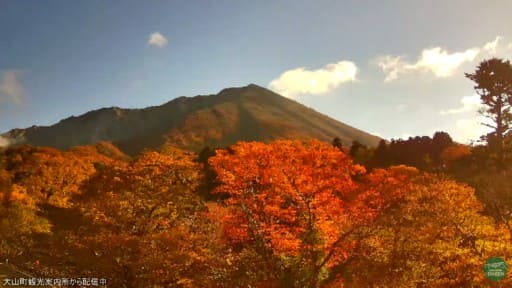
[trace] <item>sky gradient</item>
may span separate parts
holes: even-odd
[[[140,108],[164,103],[176,97],[216,93],[224,88],[252,83],[271,89],[343,122],[388,139],[416,135],[431,135],[436,131],[448,131],[457,141],[466,142],[477,137],[485,131],[478,125],[478,98],[474,96],[473,83],[464,77],[464,72],[473,72],[480,61],[493,57],[512,59],[512,1],[243,1],[28,1],[0,0],[0,133],[33,125],[51,125],[67,117],[103,107]]]

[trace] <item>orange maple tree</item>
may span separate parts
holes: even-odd
[[[40,204],[47,204],[58,207],[67,208],[72,206],[70,200],[73,196],[81,193],[80,188],[83,182],[95,173],[95,163],[110,163],[115,160],[99,153],[91,147],[84,146],[75,148],[69,151],[61,151],[53,148],[43,147],[22,146],[16,148],[8,149],[5,153],[5,158],[1,167],[5,169],[12,177],[12,184],[16,184],[24,187],[29,195],[35,199]]]
[[[277,141],[270,144],[253,142],[236,144],[229,149],[217,151],[217,155],[209,160],[217,173],[220,185],[215,192],[229,195],[224,203],[232,211],[222,219],[226,240],[235,247],[250,247],[261,257],[261,268],[264,273],[259,280],[266,286],[278,285],[292,287],[315,287],[343,281],[333,273],[349,259],[358,242],[354,234],[358,228],[372,221],[398,194],[380,189],[371,189],[372,181],[365,181],[365,169],[361,166],[354,164],[350,158],[339,150],[329,145],[316,141],[305,143],[294,141]]]
[[[145,152],[126,165],[108,165],[100,169],[84,186],[85,191],[82,196],[76,198],[81,211],[90,224],[76,234],[74,249],[79,258],[74,259],[81,271],[92,269],[96,274],[107,275],[112,278],[111,284],[120,287],[124,285],[162,287],[173,285],[180,287],[204,287],[221,273],[222,257],[216,245],[215,226],[203,215],[207,210],[196,191],[201,179],[199,164],[194,161],[194,154],[170,147],[166,147],[162,153],[150,151]]]

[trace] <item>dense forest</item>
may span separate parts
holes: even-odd
[[[198,153],[182,150],[168,143],[157,150],[147,150],[134,157],[127,156],[111,143],[105,142],[63,150],[25,145],[4,149],[0,155],[0,259],[8,259],[9,266],[34,277],[87,277],[106,278],[108,287],[498,287],[483,274],[483,265],[491,256],[512,260],[512,113],[512,67],[509,61],[491,59],[481,63],[475,72],[466,76],[472,80],[485,108],[482,113],[491,120],[492,132],[483,136],[480,143],[465,145],[454,142],[448,133],[436,131],[435,135],[379,142],[378,147],[369,147],[357,142],[345,148],[336,137],[331,144],[319,141],[279,140],[268,142],[241,142],[228,147],[206,147]],[[509,275],[498,284],[512,286],[512,279]]]

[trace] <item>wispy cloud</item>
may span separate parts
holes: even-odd
[[[460,100],[461,106],[457,108],[442,110],[440,112],[441,115],[458,114],[469,112],[473,112],[474,113],[478,111],[482,106],[479,95],[473,95],[471,96],[465,96]]]
[[[488,122],[487,119],[482,116],[477,116],[477,117],[458,119],[456,122],[456,130],[451,134],[454,139],[458,142],[463,143],[468,143],[472,141],[478,141],[482,135],[485,135],[490,132],[490,128],[486,126],[482,125],[482,123]]]
[[[455,121],[455,125],[454,130],[450,132],[454,140],[461,143],[467,143],[479,140],[482,135],[489,133],[489,128],[481,124],[484,123],[489,123],[488,119],[481,115],[477,115],[477,113],[483,106],[480,100],[480,96],[475,94],[470,96],[465,96],[460,99],[460,106],[456,108],[446,109],[439,111],[439,114],[444,115],[449,115],[461,117]]]
[[[309,70],[305,67],[301,67],[283,72],[280,76],[269,83],[269,88],[286,97],[293,98],[303,94],[316,95],[327,93],[337,88],[343,83],[356,81],[356,77],[358,70],[356,64],[350,61],[341,61],[336,63],[330,63],[319,69],[313,70]]]
[[[417,73],[430,73],[439,78],[445,78],[453,75],[459,67],[466,63],[474,61],[477,57],[486,55],[491,56],[498,53],[503,48],[501,44],[503,37],[497,35],[494,40],[486,43],[481,47],[475,47],[460,51],[451,52],[441,47],[437,47],[427,48],[421,51],[420,55],[415,62],[408,61],[406,55],[386,55],[377,57],[377,64],[385,74],[384,82],[389,82],[397,79],[405,75]]]
[[[483,49],[489,53],[490,55],[495,54],[499,43],[503,38],[504,37],[498,36],[497,36],[494,41],[489,42],[485,44]]]
[[[378,65],[386,75],[384,82],[388,82],[394,80],[398,78],[399,74],[404,74],[408,69],[408,64],[405,60],[405,56],[395,56],[387,55],[378,58]]]
[[[24,98],[24,92],[25,90],[20,81],[19,78],[21,74],[18,70],[8,70],[1,72],[0,77],[0,102],[4,101],[8,101],[13,102],[18,105],[23,104]]]
[[[475,94],[476,95],[466,96],[462,97],[460,101],[461,105],[457,108],[453,108],[439,111],[441,115],[456,115],[463,118],[455,119],[455,130],[451,133],[453,138],[460,143],[470,143],[468,142],[479,140],[480,136],[484,135],[490,132],[491,129],[481,123],[489,123],[488,119],[481,115],[477,115],[477,112],[484,106],[481,102],[480,96]]]
[[[168,41],[166,37],[159,32],[155,32],[151,34],[150,35],[147,44],[151,46],[153,46],[161,48],[167,45]]]
[[[458,52],[450,53],[446,50],[439,47],[432,48],[423,50],[420,57],[415,63],[411,63],[405,60],[405,56],[396,56],[388,55],[378,58],[378,65],[386,75],[385,82],[396,80],[399,76],[416,72],[431,72],[437,77],[447,77],[452,75],[456,69],[464,63],[473,61],[480,51],[479,48],[468,49],[462,52]]]

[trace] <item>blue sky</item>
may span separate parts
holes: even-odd
[[[472,72],[481,60],[493,57],[512,59],[512,1],[376,1],[106,1],[102,0],[74,1],[28,1],[0,0],[0,132],[36,125],[51,125],[64,118],[107,106],[138,108],[161,104],[177,97],[216,93],[224,88],[254,83],[283,94],[336,119],[386,138],[394,138],[412,135],[431,135],[438,130],[448,131],[458,141],[475,140],[482,131],[477,114],[478,100],[474,95],[473,84],[464,77],[464,72]]]

